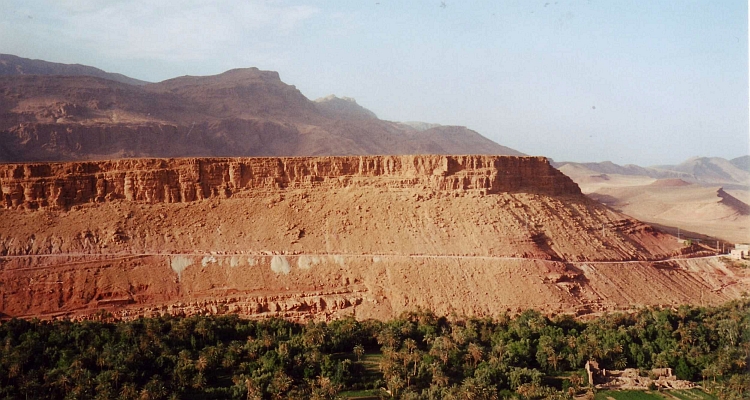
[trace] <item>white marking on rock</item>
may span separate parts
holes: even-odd
[[[271,263],[271,270],[278,274],[282,274],[287,275],[291,271],[291,267],[289,263],[285,257],[276,255],[272,258]]]
[[[339,255],[335,255],[331,257],[333,258],[333,260],[342,267],[346,266],[345,265],[345,260],[344,256]]]
[[[321,261],[320,257],[316,256],[309,256],[303,255],[298,257],[298,266],[299,268],[304,270],[308,270],[313,266],[319,264]]]
[[[206,267],[209,263],[217,263],[217,259],[212,255],[213,256],[204,256],[201,261],[201,263],[202,267]]]
[[[170,261],[170,265],[173,270],[178,276],[178,280],[181,279],[181,274],[185,269],[193,264],[193,258],[186,256],[173,256]]]

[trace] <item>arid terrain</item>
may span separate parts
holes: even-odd
[[[441,314],[490,315],[529,308],[568,313],[587,314],[649,305],[716,304],[739,297],[750,288],[747,271],[717,258],[712,241],[687,246],[669,233],[677,226],[728,240],[740,240],[747,232],[748,207],[741,199],[746,171],[742,160],[720,164],[714,158],[670,169],[602,164],[556,164],[570,179],[542,157],[525,157],[466,128],[425,123],[384,121],[352,99],[330,96],[311,101],[273,72],[253,68],[232,70],[215,76],[185,76],[153,84],[79,65],[67,65],[0,55],[0,67],[0,241],[0,313],[5,317],[88,317],[104,309],[124,318],[155,314],[238,313],[243,316],[330,319],[348,315],[386,319],[419,307]],[[659,230],[634,218],[661,224]],[[461,156],[440,154],[493,154]]]
[[[642,221],[657,225],[677,236],[679,227],[681,237],[713,241],[713,237],[735,243],[750,243],[750,171],[747,164],[750,155],[731,160],[716,158],[694,158],[676,166],[666,166],[647,168],[632,166],[623,167],[612,163],[556,163],[557,168],[573,179],[588,196]]]
[[[739,296],[750,288],[748,270],[730,267],[703,247],[685,248],[674,238],[583,196],[576,184],[540,157],[442,156],[436,155],[285,158],[144,159],[70,163],[7,164],[0,166],[3,229],[0,233],[0,311],[5,316],[86,316],[103,309],[124,317],[159,314],[236,313],[246,316],[279,316],[295,319],[328,319],[352,314],[360,318],[390,318],[406,310],[429,309],[441,314],[490,315],[532,307],[551,312],[591,313],[649,305],[718,304]]]

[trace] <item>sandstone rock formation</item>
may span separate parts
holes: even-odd
[[[418,307],[445,314],[491,315],[533,307],[550,312],[588,313],[658,304],[716,304],[737,297],[750,287],[747,271],[725,266],[718,258],[696,258],[672,237],[584,197],[576,185],[541,158],[485,156],[365,156],[347,157],[203,159],[140,159],[91,162],[1,165],[0,252],[0,311],[4,316],[83,317],[104,309],[124,318],[158,314],[235,313],[252,317],[278,316],[295,319],[329,319],[352,314],[359,318],[387,318]]]
[[[0,198],[5,208],[69,207],[78,204],[119,199],[143,201],[147,203],[167,202],[186,202],[214,197],[227,197],[250,190],[267,190],[312,188],[326,190],[356,186],[387,187],[394,188],[421,187],[435,191],[468,190],[491,193],[524,191],[553,195],[580,194],[577,185],[550,165],[543,157],[472,156],[370,156],[348,157],[196,159],[132,159],[93,162],[9,164],[0,165]]]

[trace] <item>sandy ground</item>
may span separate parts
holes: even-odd
[[[665,227],[673,234],[677,234],[677,228],[688,232],[687,237],[700,238],[704,235],[734,243],[750,243],[750,191],[736,185],[726,189],[719,185],[698,185],[675,179],[658,180],[643,176],[634,176],[610,174],[596,174],[584,168],[566,165],[560,169],[578,183],[583,193],[637,219]]]

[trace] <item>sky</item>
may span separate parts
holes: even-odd
[[[0,53],[55,62],[83,64],[153,82],[184,75],[213,75],[235,68],[250,67],[278,71],[284,83],[294,85],[310,100],[332,94],[351,97],[383,119],[397,121],[420,121],[468,127],[499,143],[531,155],[544,155],[559,161],[595,162],[608,160],[620,164],[654,165],[679,163],[693,156],[739,157],[750,153],[748,82],[748,2],[743,0],[701,1],[642,0],[396,1],[383,0],[243,1],[58,0],[54,1],[0,0]]]

